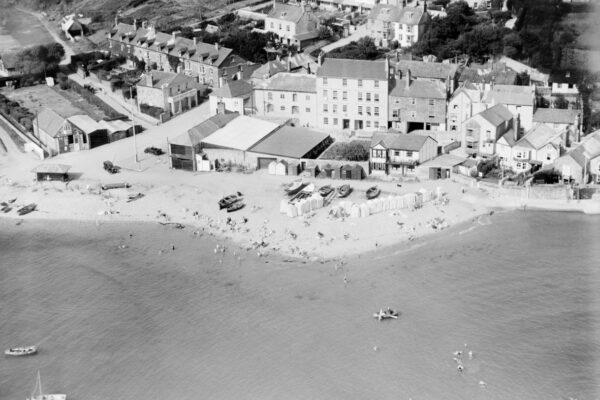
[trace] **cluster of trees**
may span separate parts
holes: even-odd
[[[6,117],[18,123],[22,126],[28,131],[32,131],[33,127],[32,122],[35,118],[29,109],[21,106],[19,102],[13,101],[9,99],[2,94],[0,94],[0,113]]]
[[[369,154],[370,142],[366,141],[355,140],[348,143],[339,142],[330,147],[322,158],[339,160],[358,161],[367,161],[369,158]]]
[[[353,41],[345,46],[337,48],[327,53],[327,57],[336,58],[356,59],[365,60],[375,60],[385,56],[385,51],[377,47],[374,41],[371,37],[365,36],[357,41]]]
[[[434,18],[429,30],[413,47],[413,53],[417,55],[435,54],[441,60],[464,54],[480,62],[490,56],[503,54],[509,57],[529,61],[533,67],[545,69],[555,68],[560,65],[561,50],[565,45],[574,41],[574,35],[563,28],[560,23],[561,19],[569,10],[569,6],[554,0],[513,0],[507,5],[518,11],[518,17],[514,29],[508,29],[504,25],[511,13],[496,10],[485,13],[476,13],[464,1],[448,4],[446,9],[447,18]],[[500,7],[502,2],[494,0],[493,7]]]
[[[52,74],[58,70],[58,66],[65,53],[63,46],[58,43],[54,43],[46,45],[39,45],[26,48],[16,54],[16,69],[21,73],[29,75],[35,75]]]

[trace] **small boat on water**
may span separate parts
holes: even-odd
[[[34,211],[35,210],[37,206],[35,203],[31,203],[17,210],[17,213],[22,216],[23,215],[27,214]]]
[[[301,181],[302,180],[297,180],[286,186],[284,190],[289,196],[293,196],[305,188],[308,184]]]
[[[353,190],[351,186],[347,184],[341,186],[337,188],[338,197],[343,198],[349,196],[352,191]]]
[[[381,190],[376,186],[370,187],[372,188],[367,189],[366,194],[367,199],[373,199],[379,196],[381,192]]]
[[[326,197],[335,190],[331,185],[325,185],[318,189],[319,193],[322,197]]]
[[[220,209],[227,208],[233,204],[243,199],[243,195],[240,191],[235,194],[229,195],[224,197],[218,202],[219,208]]]
[[[118,183],[114,183],[104,184],[101,186],[102,190],[106,190],[122,188],[129,188],[132,186],[128,183],[122,182]]]
[[[127,202],[132,202],[141,198],[145,196],[143,193],[136,193],[138,194],[133,194],[128,196],[128,198]]]
[[[386,310],[380,309],[379,312],[373,314],[373,317],[379,320],[380,321],[387,319],[397,319],[399,314],[398,311],[392,309],[388,307]]]
[[[37,353],[37,347],[35,346],[29,346],[25,347],[16,347],[5,350],[5,355],[10,356],[23,356],[32,355]]]
[[[27,398],[27,400],[66,400],[66,394],[43,394],[41,382],[40,372],[38,370],[36,385],[34,389],[30,398]],[[36,392],[39,393],[40,394],[36,394]]]
[[[227,211],[228,213],[237,211],[245,207],[245,203],[243,201],[239,200],[240,201],[235,202],[227,207]]]

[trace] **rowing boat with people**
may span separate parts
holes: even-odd
[[[38,350],[36,346],[26,346],[24,347],[15,347],[5,350],[5,355],[10,356],[24,356],[36,354]]]

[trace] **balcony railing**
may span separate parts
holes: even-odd
[[[401,158],[393,157],[389,159],[388,163],[392,165],[399,165],[414,166],[418,165],[418,160],[409,158]]]

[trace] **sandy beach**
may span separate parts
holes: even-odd
[[[198,234],[230,239],[241,246],[261,254],[276,252],[291,256],[335,258],[360,253],[377,248],[415,239],[475,218],[488,212],[488,203],[480,192],[449,181],[433,181],[405,183],[371,181],[352,181],[354,192],[346,199],[359,204],[366,202],[365,190],[375,183],[382,189],[381,197],[411,193],[423,188],[433,192],[439,187],[447,201],[433,201],[424,203],[422,208],[386,211],[364,218],[336,218],[329,215],[330,207],[321,208],[301,217],[292,218],[279,212],[280,203],[285,197],[283,186],[295,178],[268,175],[266,171],[258,171],[250,174],[234,173],[194,173],[169,169],[166,156],[145,159],[143,172],[125,169],[118,174],[110,175],[98,167],[79,176],[77,167],[72,169],[77,178],[66,184],[62,182],[37,182],[33,180],[33,174],[25,171],[22,164],[3,169],[0,178],[0,200],[16,199],[15,206],[37,203],[37,211],[22,218],[63,219],[90,221],[151,221],[164,224],[177,223],[193,228]],[[224,196],[238,191],[244,194],[246,208],[234,213],[218,210],[217,201]],[[126,181],[132,185],[127,189],[101,190],[101,184]],[[326,184],[341,185],[342,181],[307,179],[318,187]],[[128,195],[143,192],[144,198],[128,203]],[[11,213],[0,214],[3,218],[18,218],[14,209]],[[341,200],[335,199],[330,206],[338,204]],[[37,164],[32,160],[31,169]]]

